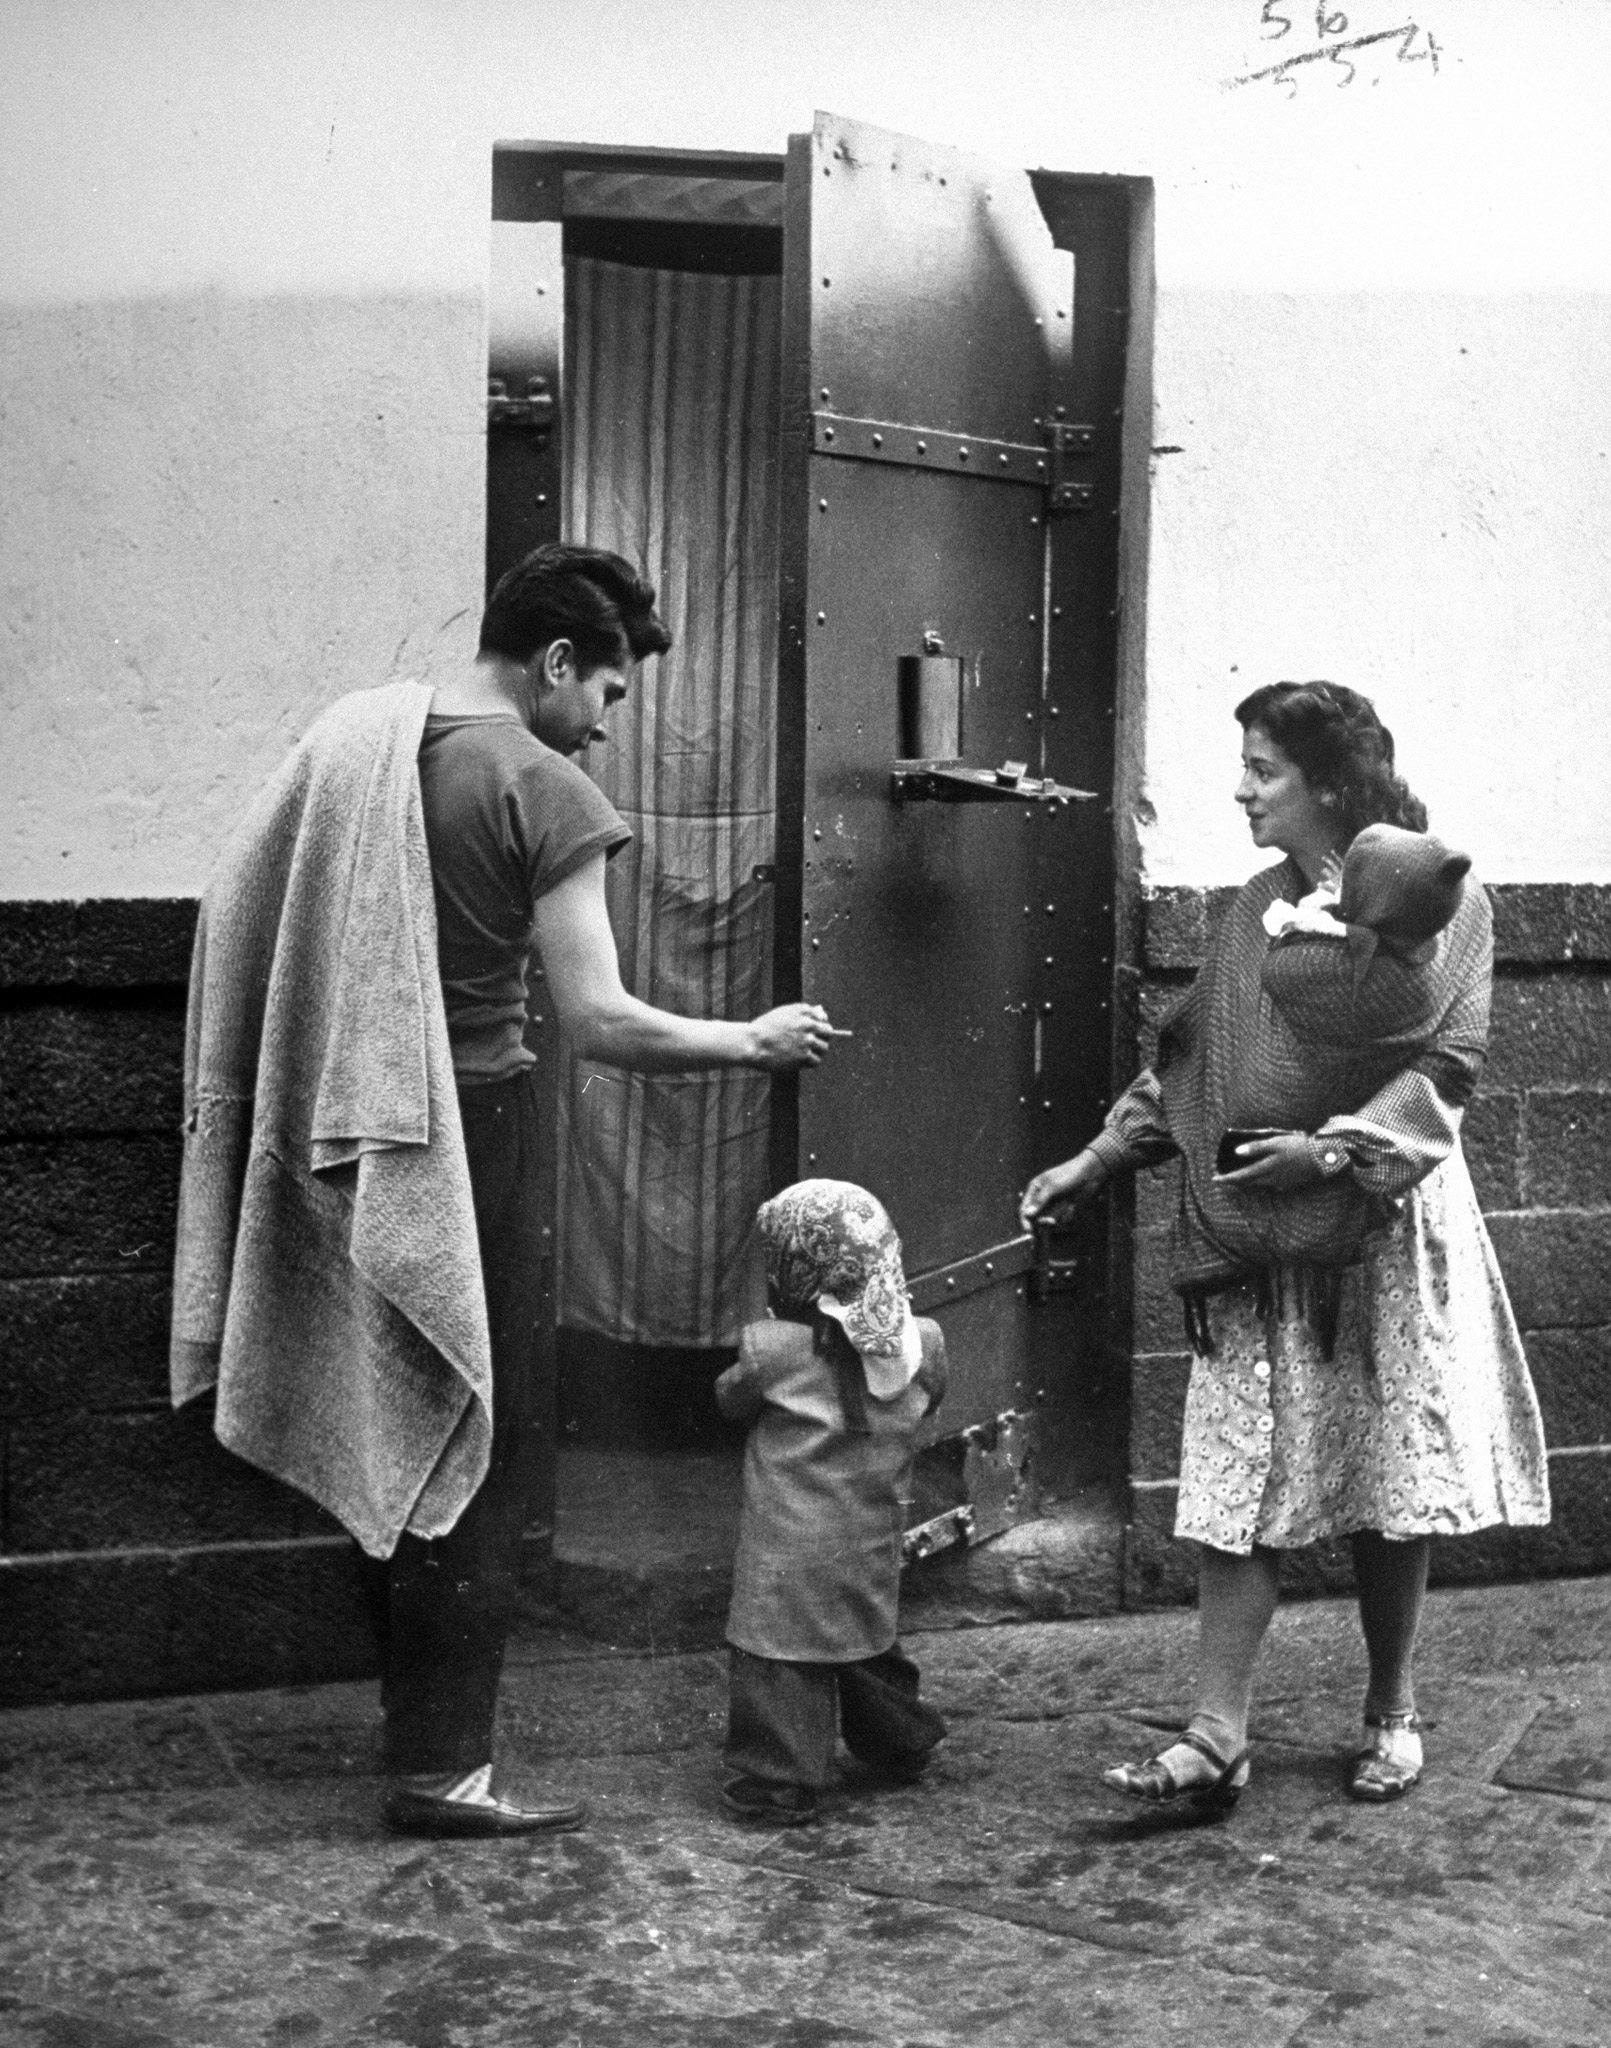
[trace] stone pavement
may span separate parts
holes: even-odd
[[[355,1685],[0,1714],[0,2042],[25,2048],[232,2048],[361,2043],[376,2048],[962,2048],[1133,2048],[1190,2040],[1198,2048],[1605,2048],[1611,2041],[1611,1578],[1434,1593],[1423,1638],[1422,1708],[1432,1721],[1426,1782],[1400,1807],[1360,1809],[1340,1789],[1363,1679],[1352,1609],[1338,1600],[1289,1605],[1278,1615],[1261,1672],[1253,1784],[1232,1818],[1207,1825],[1125,1804],[1096,1782],[1100,1765],[1142,1752],[1179,1720],[1193,1642],[1187,1613],[951,1630],[910,1639],[954,1731],[923,1787],[877,1790],[848,1769],[815,1827],[755,1834],[725,1820],[714,1798],[724,1697],[720,1654],[622,1655],[562,1634],[525,1643],[507,1682],[507,1738],[594,1801],[584,1833],[487,1844],[422,1843],[379,1830],[373,1688]]]

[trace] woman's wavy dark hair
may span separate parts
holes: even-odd
[[[1394,769],[1394,741],[1369,699],[1347,687],[1323,681],[1281,681],[1254,691],[1236,707],[1235,716],[1245,730],[1256,726],[1298,766],[1311,790],[1335,798],[1339,823],[1350,839],[1367,825],[1381,822],[1418,832],[1427,831],[1427,810]]]

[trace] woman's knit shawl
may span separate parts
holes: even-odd
[[[1390,1049],[1388,1072],[1362,1054],[1352,1084],[1334,1068],[1335,1042],[1311,1055],[1264,986],[1270,943],[1261,918],[1278,896],[1295,902],[1307,885],[1295,863],[1287,861],[1257,873],[1229,906],[1194,985],[1163,1022],[1157,1069],[1164,1115],[1183,1162],[1181,1206],[1174,1231],[1172,1283],[1181,1294],[1198,1295],[1286,1263],[1334,1269],[1357,1261],[1364,1237],[1386,1220],[1386,1207],[1347,1174],[1279,1195],[1216,1186],[1215,1155],[1224,1129],[1253,1121],[1308,1129],[1364,1108],[1369,1097],[1405,1068],[1426,1073],[1446,1099],[1463,1104],[1469,1097],[1482,1061],[1492,956],[1491,915],[1484,891],[1470,881],[1414,991],[1427,1011]],[[1334,941],[1317,939],[1347,975],[1347,949]],[[1341,1082],[1344,1095],[1327,1101],[1314,1083]],[[1389,980],[1383,976],[1383,998],[1391,1012]],[[1458,1029],[1444,1027],[1458,1013]]]

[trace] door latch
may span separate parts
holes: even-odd
[[[1044,1216],[1035,1219],[1033,1224],[1034,1256],[1030,1279],[1031,1301],[1042,1302],[1052,1295],[1073,1291],[1080,1286],[1083,1275],[1081,1260],[1069,1250],[1077,1232]]]

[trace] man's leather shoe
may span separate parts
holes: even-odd
[[[384,1808],[385,1823],[396,1832],[441,1837],[488,1837],[579,1828],[586,1816],[585,1804],[556,1797],[512,1796],[492,1791],[492,1767],[490,1763],[473,1772],[394,1777],[390,1784]]]

